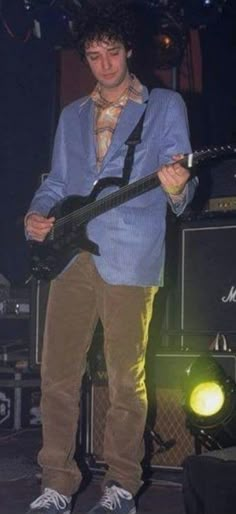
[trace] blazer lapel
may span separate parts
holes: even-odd
[[[79,126],[80,128],[80,135],[79,135],[81,147],[82,147],[88,161],[88,169],[95,171],[96,167],[96,151],[94,137],[94,103],[90,98],[86,101],[80,106],[80,110],[79,114],[80,120]]]

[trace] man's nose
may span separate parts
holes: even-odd
[[[103,59],[102,63],[104,71],[105,70],[109,70],[111,67],[111,61],[109,56],[105,56]]]

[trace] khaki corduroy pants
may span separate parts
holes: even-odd
[[[78,422],[81,381],[86,367],[86,357],[99,316],[104,328],[104,351],[108,375],[110,406],[107,416],[104,440],[104,459],[108,466],[108,471],[105,480],[115,480],[134,495],[141,485],[141,468],[140,464],[143,454],[143,436],[146,419],[147,407],[144,366],[149,324],[151,319],[153,302],[157,287],[144,287],[111,285],[105,282],[98,273],[89,253],[82,253],[69,268],[51,283],[46,319],[42,365],[42,398],[41,403],[43,422],[43,446],[39,454],[39,463],[43,469],[43,486],[55,489],[62,494],[71,495],[78,489],[81,478],[80,472],[74,459],[76,436]]]

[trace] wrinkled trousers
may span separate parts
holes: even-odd
[[[76,492],[82,477],[74,458],[78,423],[81,382],[86,368],[86,358],[99,317],[104,327],[104,352],[108,376],[110,407],[107,414],[104,442],[104,459],[108,466],[105,480],[115,480],[134,495],[141,485],[141,469],[140,462],[143,456],[143,436],[147,412],[147,399],[145,383],[145,355],[148,337],[148,329],[152,314],[153,300],[158,287],[144,287],[111,285],[105,282],[98,273],[91,257],[88,253],[82,253],[67,270],[51,282],[46,318],[42,362],[42,396],[41,403],[43,426],[43,446],[39,453],[38,461],[42,468],[42,486],[55,489],[62,494],[70,495]]]

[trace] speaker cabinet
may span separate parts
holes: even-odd
[[[215,332],[222,331],[231,331],[236,330],[235,321],[236,283],[236,243],[236,223],[230,226],[227,222],[220,225],[211,224],[196,226],[187,226],[182,229],[182,266],[181,289],[182,293],[181,300],[181,321],[183,330],[211,330]]]
[[[169,332],[178,332],[180,347],[196,351],[204,340],[205,350],[218,332],[223,333],[227,336],[230,344],[236,344],[235,304],[236,300],[236,220],[227,218],[222,219],[187,221],[180,226],[180,242],[179,277],[177,281],[177,287],[173,289],[173,293],[170,299]]]

